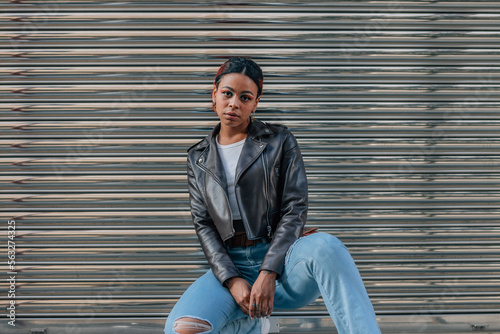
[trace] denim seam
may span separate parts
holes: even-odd
[[[295,246],[298,242],[298,241],[302,239],[304,237],[301,237],[297,239],[288,249],[286,253],[285,260],[285,266],[288,262],[289,258],[291,252]]]
[[[329,301],[334,309],[335,313],[337,314],[339,319],[342,323],[345,328],[349,331],[350,329],[349,325],[347,322],[345,318],[345,314],[342,309],[339,311],[337,307],[333,301]],[[322,293],[325,292],[323,287],[324,286],[320,285],[318,281],[316,281],[322,297],[324,301],[324,297],[326,294]],[[337,247],[340,245],[347,249],[347,248],[341,241],[340,244],[334,245]],[[314,267],[313,270],[315,269]]]
[[[336,306],[334,302],[329,301],[334,309],[335,312],[338,316],[340,321],[342,321],[342,323],[346,329],[350,330],[350,328],[348,324],[345,319],[345,315],[343,312],[339,312],[337,307]],[[324,303],[324,297],[323,290],[324,290],[322,286],[318,284],[318,287],[321,293],[322,298]]]
[[[292,273],[294,270],[299,264],[304,263],[306,262],[305,258],[304,260],[298,260],[295,264],[290,270],[289,273]],[[288,281],[289,275],[287,274],[282,276],[282,279],[279,280],[279,284],[278,285],[285,283]],[[314,279],[314,278],[308,275],[310,278]]]

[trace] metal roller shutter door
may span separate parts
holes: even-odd
[[[378,315],[383,332],[467,332],[485,325],[489,331],[499,330],[500,252],[499,144],[500,5],[490,1],[339,1],[279,1],[266,4],[250,1],[228,4],[205,1],[148,1],[118,2],[17,0],[0,4],[2,21],[1,116],[1,207],[5,232],[9,221],[15,221],[16,328],[2,322],[1,333],[25,333],[34,328],[47,328],[47,333],[158,333],[178,296],[208,268],[190,223],[185,178],[185,150],[208,133],[217,120],[210,110],[210,91],[214,72],[228,55],[251,55],[267,73],[258,115],[261,120],[286,123],[297,136],[305,158],[310,186],[309,224],[339,237],[347,244],[359,267]],[[299,311],[275,312],[283,332],[331,332],[331,324],[321,300]],[[1,297],[3,310],[10,304],[9,286],[3,279]],[[1,274],[8,277],[6,232],[2,241],[5,254]]]

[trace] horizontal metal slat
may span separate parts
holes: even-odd
[[[18,223],[20,316],[27,318],[75,318],[149,317],[163,318],[187,286],[208,268],[190,221],[185,180],[186,149],[205,136],[216,122],[209,101],[213,74],[226,54],[247,52],[264,66],[267,90],[259,109],[261,119],[287,123],[299,140],[308,171],[311,207],[308,224],[342,238],[355,258],[379,315],[452,314],[491,313],[498,309],[499,252],[498,149],[498,45],[500,10],[494,1],[454,1],[393,3],[382,1],[292,3],[285,2],[261,4],[253,1],[231,5],[200,1],[192,8],[188,2],[123,2],[118,6],[90,1],[63,2],[51,7],[28,1],[0,5],[9,21],[3,35],[11,40],[0,58],[4,61],[1,112],[3,119],[2,148],[0,210]],[[296,319],[309,315],[328,317],[320,299],[304,310],[276,313]]]

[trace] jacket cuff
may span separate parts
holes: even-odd
[[[235,268],[236,269],[230,268],[226,268],[223,270],[218,270],[217,273],[214,269],[216,268],[212,268],[212,272],[213,271],[215,276],[223,286],[227,286],[224,284],[230,279],[236,277],[241,277],[241,273]]]
[[[278,259],[273,259],[274,261],[267,259],[268,260],[265,259],[261,265],[259,269],[259,271],[263,270],[267,270],[272,271],[277,273],[277,275],[276,279],[278,279],[281,277],[284,267],[284,258],[282,262]]]

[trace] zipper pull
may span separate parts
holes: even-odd
[[[267,226],[269,240],[270,239],[272,238],[272,229],[270,225]]]

